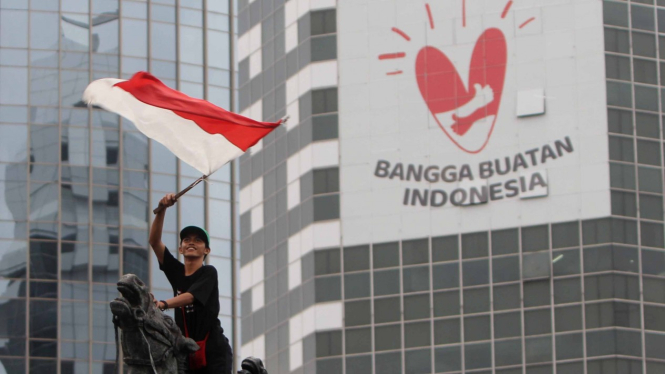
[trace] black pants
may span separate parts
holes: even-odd
[[[221,327],[217,326],[216,325],[210,333],[206,346],[206,358],[207,366],[202,369],[194,371],[190,370],[191,374],[232,374],[233,351],[226,336],[225,336]]]

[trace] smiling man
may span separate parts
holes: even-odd
[[[155,217],[151,228],[149,242],[160,264],[160,268],[165,274],[173,289],[174,297],[170,299],[157,301],[156,305],[160,310],[175,309],[175,317],[176,323],[184,335],[196,341],[201,349],[189,357],[190,373],[201,374],[222,373],[227,374],[231,373],[233,352],[228,340],[225,336],[218,317],[220,308],[217,271],[212,265],[204,265],[205,258],[210,253],[209,238],[205,230],[196,226],[185,227],[180,233],[180,244],[178,250],[184,260],[184,264],[174,258],[161,239],[164,220],[167,209],[162,209]],[[174,194],[168,194],[161,199],[160,204],[166,208],[173,206],[176,201]]]

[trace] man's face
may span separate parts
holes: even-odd
[[[190,257],[194,258],[199,257],[203,257],[209,253],[210,249],[205,247],[205,242],[200,237],[195,234],[190,234],[181,240],[179,250],[181,254],[186,257]]]

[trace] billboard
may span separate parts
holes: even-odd
[[[338,0],[338,34],[341,212],[344,243],[351,244],[515,227],[608,216],[610,207],[602,5],[601,1],[550,2],[522,0],[439,0],[435,1],[393,0]]]

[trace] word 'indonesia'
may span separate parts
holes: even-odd
[[[556,140],[553,145],[548,144],[507,157],[479,163],[475,169],[468,164],[464,164],[459,167],[452,165],[442,167],[433,165],[429,166],[397,163],[393,165],[387,160],[378,160],[376,166],[374,175],[379,178],[383,178],[407,181],[436,183],[441,182],[452,183],[487,179],[497,176],[502,176],[545,164],[550,160],[555,160],[574,151],[572,143],[568,136],[561,140]],[[483,186],[459,187],[449,192],[441,189],[428,189],[406,188],[404,193],[403,204],[441,207],[449,203],[455,206],[478,204],[501,199],[515,197],[535,189],[548,187],[547,180],[541,172],[535,172],[527,176],[522,176]]]

